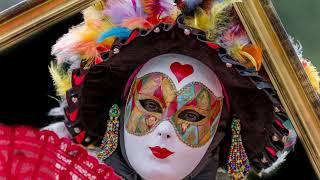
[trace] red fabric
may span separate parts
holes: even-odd
[[[70,113],[67,109],[66,111],[66,115],[69,121],[70,120],[72,122],[74,122],[76,119],[79,111],[77,108],[76,110]]]
[[[64,138],[60,139],[54,132],[48,131],[42,131],[29,127],[22,126],[12,127],[0,125],[0,180],[39,180],[62,179],[66,180],[73,179],[99,179],[118,180],[122,179],[115,174],[112,168],[104,164],[100,164],[95,157],[88,155],[87,151],[82,147],[73,143],[68,139]]]
[[[85,131],[81,131],[77,136],[75,136],[76,143],[77,141],[80,145],[83,141],[85,136]]]
[[[75,74],[73,74],[73,81],[76,86],[82,85],[81,84],[83,81],[85,77],[85,74],[83,74],[79,76],[78,76]]]
[[[125,44],[128,44],[138,36],[139,32],[138,30],[134,30],[130,35]]]
[[[218,49],[221,47],[219,45],[211,42],[206,42],[207,45],[213,49]]]

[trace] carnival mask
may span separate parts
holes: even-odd
[[[222,89],[219,80],[212,70],[197,60],[183,55],[175,54],[165,54],[152,59],[145,64],[137,74],[129,92],[125,109],[124,136],[126,152],[129,162],[139,175],[146,179],[158,179],[175,180],[184,178],[193,171],[205,154],[214,137],[219,122],[223,101]]]

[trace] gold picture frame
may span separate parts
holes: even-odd
[[[285,108],[304,147],[318,177],[320,177],[320,99],[318,94],[312,86],[296,53],[288,35],[285,30],[272,4],[271,0],[244,0],[243,2],[234,4],[235,9],[252,41],[262,47],[263,51],[264,62],[263,65],[267,72],[279,96],[282,103]]]
[[[286,32],[272,4],[271,0],[243,0],[243,2],[234,4],[235,9],[247,31],[252,41],[262,47],[263,51],[264,63],[263,65],[267,72],[273,85],[277,91],[281,101],[287,112],[307,153],[317,175],[320,177],[320,99],[318,94],[311,85]],[[20,41],[58,21],[79,12],[94,3],[99,3],[99,1],[93,0],[27,0],[7,10],[0,13],[0,51],[20,42]]]

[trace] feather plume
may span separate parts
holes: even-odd
[[[277,153],[278,158],[271,166],[266,169],[264,169],[258,174],[261,178],[264,175],[270,175],[275,173],[279,170],[281,166],[286,160],[286,158],[289,153],[290,152],[286,151],[281,152],[279,151],[278,155]]]
[[[142,7],[141,4],[140,0],[108,0],[106,5],[105,14],[110,17],[111,22],[119,26],[123,25],[122,24],[125,20],[140,19],[146,19],[146,16]]]
[[[115,27],[107,31],[102,33],[99,37],[97,41],[99,43],[100,43],[107,39],[108,38],[112,37],[123,38],[128,38],[130,36],[131,32],[131,30],[127,28],[121,27]]]
[[[226,29],[226,25],[229,21],[229,17],[230,18],[226,12],[227,7],[231,7],[232,3],[237,2],[241,2],[241,0],[225,0],[221,2],[217,2],[213,3],[211,10],[208,12],[200,8],[196,9],[194,17],[187,17],[185,21],[185,24],[191,27],[205,31],[208,39],[210,40],[214,40],[218,33],[219,32],[221,32]]]
[[[105,20],[105,17],[102,12],[93,7],[83,10],[84,18],[84,22],[81,24],[70,29],[69,32],[59,39],[52,49],[52,54],[56,56],[59,63],[65,63],[74,64],[74,63],[82,60],[86,62],[87,66],[91,64],[95,58],[95,57],[99,55],[99,50],[98,52],[99,47],[103,47],[104,49],[110,47],[114,40],[114,38],[109,38],[102,42],[96,43],[98,38],[101,33],[113,27],[113,25],[109,21]]]
[[[295,37],[289,36],[289,39],[292,44],[295,51],[299,58],[302,59],[303,57],[303,49],[301,44],[300,41],[297,40],[296,42],[294,38]]]
[[[148,29],[152,27],[154,25],[152,24],[143,17],[141,18],[138,17],[138,18],[127,19],[122,22],[121,26],[126,27],[133,30],[134,29],[138,28],[143,29]]]
[[[289,38],[300,60],[309,79],[311,83],[311,84],[315,90],[319,93],[320,93],[320,80],[319,73],[317,69],[310,61],[303,57],[303,49],[301,44],[299,41],[295,41],[295,40],[293,37],[289,36]]]
[[[163,22],[172,23],[175,19],[177,15],[178,10],[176,5],[173,0],[142,0],[143,2],[144,10],[148,17],[147,16],[147,20],[152,24],[155,25]]]
[[[68,90],[72,87],[71,82],[71,75],[63,70],[60,66],[53,62],[52,61],[49,67],[49,71],[53,80],[56,91],[57,96],[58,96],[64,99],[65,98],[65,94],[67,90]]]
[[[175,8],[175,2],[174,4],[173,0],[143,0],[144,10],[148,15],[152,17],[155,16],[166,16],[170,15],[171,10]]]
[[[319,93],[320,93],[320,82],[319,71],[318,73],[317,68],[308,60],[303,58],[301,59],[300,60],[308,77],[311,83],[311,84],[315,90]]]
[[[261,68],[262,64],[262,50],[256,45],[251,44],[250,40],[247,34],[244,29],[241,25],[237,24],[238,25],[234,25],[221,36],[219,40],[218,40],[222,47],[224,47],[227,51],[229,55],[242,64],[248,67],[249,68],[254,68],[258,71]]]

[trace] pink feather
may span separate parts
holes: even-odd
[[[145,13],[144,13],[140,3],[139,0],[108,0],[106,4],[105,14],[110,17],[111,22],[117,25],[121,25],[125,20],[132,19],[141,18],[145,18]]]
[[[239,44],[249,44],[250,42],[250,41],[246,32],[242,25],[236,24],[237,25],[233,25],[230,29],[226,31],[220,39],[220,43],[221,43],[223,47],[229,47],[236,43]]]
[[[144,4],[145,12],[148,13],[149,16],[155,17],[166,16],[170,15],[171,9],[172,11],[175,7],[175,2],[174,4],[173,0],[143,0]]]

